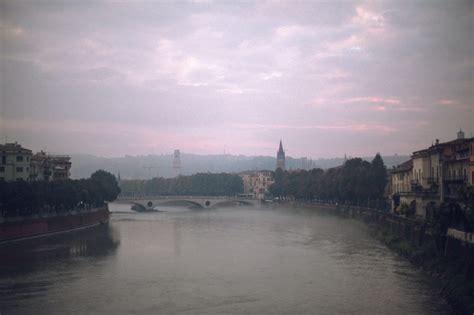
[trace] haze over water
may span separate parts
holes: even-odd
[[[449,306],[438,296],[438,291],[429,278],[370,236],[362,223],[318,214],[313,211],[297,209],[231,208],[198,211],[181,208],[165,208],[166,212],[148,213],[137,213],[130,211],[128,206],[112,204],[110,208],[113,212],[109,228],[67,234],[63,236],[0,246],[0,311],[4,314],[34,313],[38,314],[71,313],[238,314],[244,313],[263,314],[345,314],[383,314],[404,313],[433,314],[450,312]],[[16,250],[9,252],[8,246],[15,246]]]

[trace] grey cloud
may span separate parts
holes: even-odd
[[[272,143],[282,137],[288,138],[289,148],[304,155],[325,156],[341,153],[339,149],[332,150],[327,141],[332,140],[335,148],[346,148],[364,155],[382,151],[407,153],[430,137],[450,139],[459,126],[472,133],[473,79],[473,5],[471,1],[365,2],[342,2],[314,3],[308,2],[198,3],[189,2],[169,3],[160,2],[120,3],[104,2],[2,2],[0,10],[1,42],[0,60],[2,72],[1,98],[3,120],[27,119],[45,122],[57,120],[114,124],[116,129],[140,126],[142,134],[129,133],[139,143],[151,133],[165,134],[186,146],[187,137],[193,134],[203,137],[203,144],[216,140],[210,151],[235,136],[233,152],[249,153],[245,141]],[[267,128],[245,130],[228,127],[245,124],[276,125],[293,125],[373,126],[350,134],[342,128],[325,129]],[[351,105],[343,102],[351,98],[372,99],[395,98],[400,101],[398,107],[366,100]],[[108,145],[87,148],[103,155],[122,140],[106,135]],[[58,147],[80,137],[80,131],[65,131],[65,140],[58,136]],[[32,137],[17,129],[9,131],[30,142]],[[440,105],[439,100],[452,100],[452,106]],[[141,144],[143,153],[156,143]],[[261,154],[273,154],[273,150],[262,149]],[[170,144],[162,144],[161,150],[169,149]],[[393,132],[377,132],[385,129]]]

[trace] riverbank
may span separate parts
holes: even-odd
[[[473,237],[464,235],[464,241],[459,238],[453,237],[457,234],[466,234],[455,230],[442,233],[438,227],[429,225],[424,221],[410,219],[396,215],[367,208],[346,206],[331,204],[315,204],[293,203],[293,206],[313,209],[344,218],[349,218],[364,222],[368,227],[371,235],[382,242],[391,249],[407,259],[413,264],[428,273],[439,282],[442,295],[453,308],[456,313],[469,314],[474,314],[474,248],[473,243],[465,240]]]
[[[57,213],[40,216],[39,215],[29,216],[21,216],[3,219],[0,223],[0,243],[9,241],[20,240],[28,238],[39,237],[81,229],[109,222],[109,215],[108,206],[98,208],[94,208],[80,211],[74,211],[62,213]]]
[[[470,268],[468,261],[463,261],[462,257],[454,258],[441,255],[437,252],[436,244],[431,242],[422,246],[417,246],[408,241],[401,239],[382,230],[377,225],[370,225],[371,234],[377,239],[381,241],[391,249],[407,259],[416,266],[421,268],[437,279],[440,283],[442,294],[457,313],[473,314],[474,308],[474,285],[467,275],[467,268]]]

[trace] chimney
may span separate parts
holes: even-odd
[[[439,145],[439,139],[436,139],[436,140],[435,144],[438,145]]]
[[[460,130],[457,134],[457,139],[464,139],[464,133],[461,128]]]

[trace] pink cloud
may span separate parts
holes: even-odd
[[[299,125],[285,124],[237,124],[233,126],[243,129],[251,129],[274,130],[286,129],[291,130],[329,130],[354,131],[362,132],[369,131],[392,132],[398,131],[395,128],[385,125],[374,123],[336,123],[332,124]]]
[[[438,104],[446,106],[453,106],[458,104],[455,100],[447,99],[441,99],[437,101]]]
[[[350,98],[343,100],[343,103],[353,103],[360,102],[375,103],[379,103],[397,105],[401,104],[400,100],[396,98],[383,98],[371,96],[365,96],[363,97],[356,97]]]
[[[371,108],[375,111],[385,111],[386,109],[386,107],[382,106],[375,106]]]

